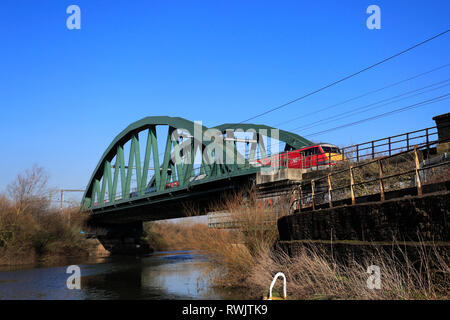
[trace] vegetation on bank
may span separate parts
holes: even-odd
[[[80,232],[86,222],[87,216],[79,213],[77,209],[67,209],[62,211],[52,207],[49,197],[50,191],[47,186],[48,177],[43,168],[36,166],[18,175],[16,180],[7,186],[6,194],[0,194],[0,265],[30,264],[40,261],[53,261],[63,257],[76,256],[86,256],[93,249],[91,245]]]
[[[450,271],[449,258],[444,256],[436,250],[429,251],[418,248],[420,252],[420,267],[413,263],[405,254],[400,258],[381,250],[362,261],[352,260],[345,264],[341,264],[316,247],[305,248],[292,257],[275,248],[278,235],[275,219],[267,218],[279,215],[276,208],[257,207],[252,195],[249,200],[238,196],[232,196],[223,203],[214,207],[212,211],[225,211],[230,212],[235,228],[230,230],[209,228],[204,224],[161,222],[148,223],[145,227],[146,237],[151,246],[158,250],[175,250],[186,249],[201,250],[206,253],[211,260],[215,272],[213,280],[216,286],[240,289],[245,289],[250,298],[260,298],[267,294],[268,288],[275,274],[280,271],[286,274],[288,297],[292,299],[447,299],[450,286]],[[368,275],[367,267],[374,264],[381,268],[381,289],[368,289],[367,284]],[[282,292],[281,281],[276,285],[277,292]]]
[[[211,211],[227,212],[233,224],[233,229],[213,229],[204,224],[192,223],[154,222],[145,224],[146,239],[154,250],[200,250],[206,253],[212,262],[214,285],[222,287],[244,289],[249,298],[260,298],[267,294],[268,288],[275,274],[280,271],[286,273],[288,297],[294,299],[448,299],[450,290],[450,271],[449,258],[437,250],[420,250],[419,267],[405,255],[401,259],[382,250],[364,260],[352,260],[345,264],[340,263],[314,246],[306,247],[295,256],[289,256],[276,248],[278,233],[276,221],[279,216],[287,212],[287,208],[257,206],[254,192],[246,197],[231,195],[223,201],[212,206]],[[20,175],[8,186],[5,194],[0,194],[0,265],[27,264],[58,259],[71,256],[86,256],[95,251],[91,244],[80,232],[84,227],[88,217],[79,213],[76,209],[62,211],[51,207],[46,173],[42,168],[34,167]],[[374,264],[381,268],[381,290],[368,289],[367,284],[367,267]],[[200,213],[194,208],[185,208],[190,216]],[[280,280],[275,289],[281,293]]]

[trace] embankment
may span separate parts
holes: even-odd
[[[450,191],[421,196],[408,196],[400,199],[344,206],[305,212],[283,217],[278,220],[279,240],[279,246],[290,255],[294,255],[302,246],[311,246],[320,247],[326,254],[347,260],[352,260],[377,250],[394,251],[402,247],[402,254],[406,253],[412,260],[420,260],[421,250],[438,250],[442,256],[448,256],[450,247]]]

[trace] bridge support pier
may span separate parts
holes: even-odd
[[[97,237],[104,247],[107,250],[112,254],[128,255],[143,254],[149,253],[153,251],[146,242],[142,239],[143,233],[143,222],[138,222],[119,224],[109,224],[94,222],[90,222],[89,226],[92,231]]]

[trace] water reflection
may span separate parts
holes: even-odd
[[[161,256],[159,262],[161,263],[157,265],[152,264],[143,266],[141,276],[141,282],[142,288],[148,292],[154,292],[160,290],[165,291],[166,298],[171,299],[176,299],[180,297],[186,299],[191,298],[214,299],[219,299],[222,297],[209,287],[210,281],[209,265],[206,259],[202,255],[186,254]]]
[[[180,251],[176,252],[161,252],[145,257],[114,257],[93,261],[73,262],[69,264],[78,264],[81,269],[81,290],[69,290],[66,286],[66,281],[69,276],[66,272],[67,266],[37,267],[25,269],[7,270],[0,272],[0,299],[218,299],[245,298],[234,293],[214,288],[210,286],[211,266],[206,257],[197,252],[187,251]]]

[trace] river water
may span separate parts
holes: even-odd
[[[65,265],[53,266],[6,267],[0,268],[0,299],[73,299],[77,300],[92,299],[215,299],[247,299],[243,294],[219,288],[212,287],[210,278],[214,272],[210,263],[201,253],[192,251],[174,251],[172,252],[159,252],[143,257],[110,257],[73,261]],[[66,273],[68,265],[79,265],[81,273],[81,289],[68,289],[66,283],[71,274]]]

